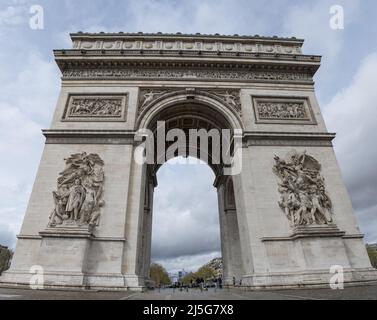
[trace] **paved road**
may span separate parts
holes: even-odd
[[[262,291],[253,291],[231,290],[226,289],[218,290],[201,291],[197,289],[190,289],[189,292],[170,289],[149,291],[144,293],[126,292],[101,292],[87,291],[83,292],[51,291],[44,290],[40,291],[20,289],[16,289],[0,288],[0,300],[99,300],[318,300],[327,299],[331,300],[358,299],[377,300],[377,284],[358,287],[350,287],[343,290],[317,289],[284,290]]]

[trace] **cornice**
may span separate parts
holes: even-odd
[[[176,33],[164,33],[160,32],[154,33],[133,32],[129,33],[125,32],[111,33],[107,33],[103,32],[93,33],[78,32],[76,33],[71,33],[70,36],[72,40],[103,39],[141,39],[139,40],[148,39],[171,39],[198,40],[202,39],[217,40],[244,41],[259,41],[276,42],[291,43],[297,45],[301,45],[304,43],[304,39],[300,39],[293,37],[263,36],[257,35],[240,35],[236,34],[232,35],[217,34],[203,34],[199,33],[191,34],[186,34],[178,32]]]
[[[304,40],[295,38],[263,37],[257,36],[184,34],[142,33],[79,33],[71,34],[73,49],[66,49],[54,50],[55,59],[63,75],[63,79],[76,80],[96,80],[121,79],[130,80],[157,79],[176,80],[183,79],[237,81],[272,81],[313,83],[313,77],[321,64],[321,57],[317,55],[303,55],[301,48]]]
[[[300,70],[309,72],[313,76],[320,66],[321,56],[315,56],[287,54],[253,53],[227,52],[180,51],[154,50],[147,51],[145,50],[54,50],[55,59],[62,72],[68,68],[75,68],[80,66],[89,67],[112,67],[116,68],[127,67],[167,67],[172,68],[181,67],[198,68],[202,67],[207,68],[260,69]]]
[[[134,138],[135,132],[128,130],[76,130],[54,129],[42,130],[42,132],[46,139],[46,144],[134,144]]]
[[[56,143],[63,144],[135,144],[134,138],[137,132],[130,130],[76,130],[52,129],[50,130],[42,130],[43,134],[46,138],[46,144],[54,144]],[[332,146],[332,141],[335,137],[335,133],[317,133],[305,132],[301,133],[293,132],[267,132],[245,131],[243,134],[243,141],[244,147],[253,146],[275,145],[294,146],[326,146]]]
[[[335,133],[328,133],[297,132],[252,132],[248,131],[243,133],[243,141],[245,146],[272,146],[270,145],[279,146],[295,146],[332,147],[332,142],[336,135]]]

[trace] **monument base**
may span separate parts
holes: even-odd
[[[69,221],[65,221],[63,224],[47,228],[43,231],[39,232],[40,240],[40,245],[36,254],[36,264],[29,270],[24,270],[24,268],[16,267],[4,272],[0,278],[0,286],[30,288],[38,283],[39,288],[48,289],[75,290],[98,290],[121,291],[131,290],[134,291],[141,291],[146,288],[145,279],[136,275],[131,274],[113,273],[92,273],[87,269],[88,257],[91,243],[95,237],[92,232],[92,227],[88,225],[81,225],[75,222]],[[36,284],[36,274],[41,276]]]
[[[56,273],[47,272],[43,274],[44,282],[40,284],[39,289],[43,289],[75,291],[79,290],[110,291],[143,291],[147,288],[144,284],[144,279],[135,275],[109,274],[98,274],[90,275],[82,273],[64,273],[62,272]],[[31,283],[33,274],[26,270],[24,271],[5,271],[0,278],[0,287],[15,288],[20,288],[31,289],[35,283]]]
[[[258,273],[248,276],[243,277],[240,287],[251,290],[266,289],[283,289],[306,288],[329,288],[330,286],[331,280],[334,274],[329,273],[329,270],[312,270],[314,271],[271,273]],[[368,268],[366,269],[353,269],[343,270],[344,286],[364,285],[370,283],[377,282],[377,270],[372,268]]]

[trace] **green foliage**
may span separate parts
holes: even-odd
[[[171,281],[167,272],[165,268],[159,264],[155,263],[152,263],[150,267],[150,279],[154,281],[156,286],[165,285],[170,285],[171,283]]]
[[[205,280],[214,278],[216,275],[215,270],[213,268],[206,266],[204,266],[200,268],[195,274],[197,278],[203,278]]]
[[[11,260],[13,254],[12,251],[5,247],[0,246],[0,274],[4,271],[8,269],[10,264],[10,260]]]
[[[184,277],[183,278],[181,281],[184,285],[190,285],[193,280],[194,282],[197,277],[195,273],[191,272],[189,273]]]
[[[371,263],[374,268],[377,268],[377,251],[376,249],[371,247],[367,247],[367,250]]]

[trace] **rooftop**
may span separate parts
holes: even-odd
[[[275,36],[270,37],[241,35],[202,34],[164,33],[160,32],[154,33],[145,33],[141,32],[133,33],[122,32],[116,33],[90,33],[78,32],[70,34],[73,43],[71,49],[54,50],[56,60],[63,74],[68,77],[73,77],[73,73],[66,70],[84,69],[93,71],[103,69],[130,70],[143,76],[142,69],[160,70],[164,69],[171,70],[176,69],[189,70],[227,70],[229,76],[229,70],[239,70],[244,73],[249,72],[245,77],[249,77],[251,70],[262,72],[266,70],[280,72],[288,72],[301,73],[312,77],[320,66],[321,57],[314,55],[305,55],[302,51],[304,40],[293,37],[287,38]],[[158,79],[161,75],[155,75]],[[237,79],[241,76],[237,74]]]
[[[205,34],[199,33],[191,34],[187,34],[179,32],[175,33],[161,33],[163,32],[151,33],[138,32],[130,33],[126,32],[110,33],[103,32],[93,33],[80,32],[70,34],[72,39],[82,38],[89,37],[101,38],[128,37],[140,37],[144,38],[147,37],[178,38],[195,38],[218,39],[247,40],[260,40],[275,41],[294,42],[298,44],[305,42],[303,39],[298,39],[295,37],[279,37],[275,35],[273,36],[261,36],[257,34],[255,35],[241,35],[235,34],[231,35],[215,34]]]

